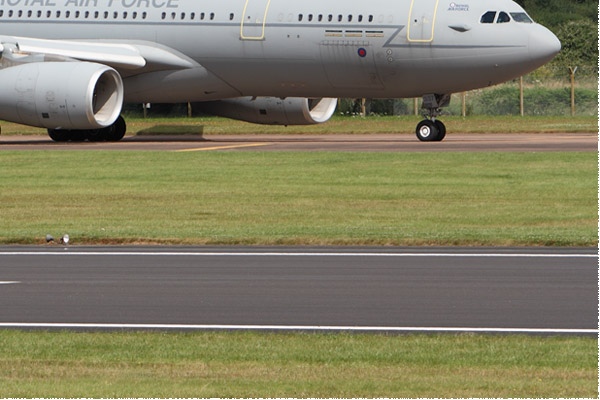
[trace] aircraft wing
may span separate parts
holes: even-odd
[[[34,57],[43,58],[39,61],[75,60],[93,62],[113,67],[123,75],[128,76],[152,71],[188,69],[199,65],[191,59],[173,49],[150,42],[138,41],[134,42],[108,41],[84,41],[50,40],[34,38],[0,36],[0,51],[10,49],[15,59],[27,57]]]

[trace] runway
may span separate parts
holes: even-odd
[[[393,332],[481,332],[559,334],[598,334],[598,258],[596,249],[359,248],[129,247],[55,247],[0,247],[0,328],[86,329],[224,329]]]
[[[58,143],[52,142],[48,136],[0,136],[0,150],[138,150],[198,152],[207,151],[361,151],[384,152],[441,152],[484,151],[598,151],[598,134],[534,134],[463,134],[457,133],[448,135],[444,142],[426,143],[419,142],[414,135],[372,134],[367,135],[357,134],[313,135],[227,135],[151,136],[129,136],[119,142],[111,143],[104,142]]]

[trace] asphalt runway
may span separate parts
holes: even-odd
[[[529,152],[534,151],[598,151],[598,135],[582,133],[576,134],[471,134],[450,133],[443,142],[427,143],[419,142],[414,135],[405,134],[399,135],[388,134],[350,135],[337,134],[333,135],[224,135],[152,136],[129,136],[116,143],[101,142],[97,143],[84,142],[76,143],[55,143],[47,136],[0,136],[0,150],[144,150],[197,152],[206,151],[357,151],[390,152],[515,151]]]
[[[483,332],[598,335],[598,257],[596,249],[363,248],[149,247],[19,247],[0,247],[0,328],[86,329],[183,329],[347,330],[397,332]]]

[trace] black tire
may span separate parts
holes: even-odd
[[[109,127],[105,129],[105,140],[114,142],[115,141],[119,141],[125,136],[127,128],[126,123],[123,117],[119,116],[115,123]]]
[[[436,140],[437,141],[441,141],[445,138],[446,134],[446,127],[441,121],[437,120],[436,119],[435,124],[438,130],[438,136]]]
[[[77,142],[85,141],[87,138],[87,131],[78,130],[58,129],[48,129],[48,133],[51,139],[57,142],[66,142],[70,141]]]
[[[438,128],[434,122],[430,120],[422,120],[417,126],[416,131],[416,135],[419,140],[425,142],[438,141],[439,132]]]
[[[85,131],[86,133],[86,137],[89,142],[99,142],[104,141],[106,140],[104,132],[104,129],[92,129],[94,130],[89,130]]]
[[[48,134],[51,139],[56,142],[65,142],[69,141],[71,136],[69,131],[67,130],[53,129],[48,129]]]

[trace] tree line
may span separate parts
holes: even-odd
[[[563,47],[561,52],[548,68],[567,70],[570,67],[578,67],[579,75],[598,76],[598,12],[599,2],[590,0],[516,0],[530,15],[537,22],[547,27],[557,35],[561,42]]]

